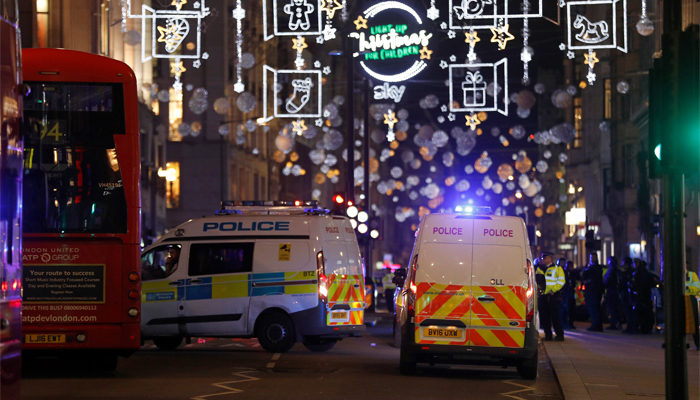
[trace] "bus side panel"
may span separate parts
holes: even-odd
[[[141,283],[140,279],[133,283],[129,278],[129,274],[133,272],[140,275],[140,246],[136,244],[123,245],[123,260],[122,281],[123,283],[122,294],[123,303],[121,309],[122,323],[121,346],[124,349],[138,349],[140,345],[141,297]],[[140,312],[136,318],[129,316],[128,310],[135,307]],[[133,290],[137,291],[138,295],[134,301],[128,297],[128,293]]]

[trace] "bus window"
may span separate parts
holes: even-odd
[[[119,84],[93,84],[29,83],[31,91],[25,102],[25,116],[27,132],[25,139],[25,173],[24,194],[29,201],[25,202],[24,227],[26,233],[127,233],[127,207],[121,171],[115,146],[114,134],[124,134],[123,92]]]
[[[161,279],[166,278],[177,270],[181,251],[181,245],[169,245],[156,248],[142,255],[141,270],[142,281]]]

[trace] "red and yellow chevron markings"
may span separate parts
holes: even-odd
[[[525,332],[526,302],[525,289],[518,286],[505,286],[501,287],[483,286],[466,286],[429,283],[419,283],[417,290],[416,311],[416,328],[415,337],[416,343],[427,344],[459,344],[469,346],[508,347],[522,347],[524,343]],[[465,334],[457,340],[427,340],[421,331],[420,323],[427,319],[452,320],[461,320],[467,327]]]
[[[327,325],[364,325],[364,275],[328,275],[328,300]],[[348,305],[351,309],[339,310],[333,310],[333,307],[338,304]]]

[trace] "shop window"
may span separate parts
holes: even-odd
[[[49,0],[36,0],[36,11],[37,33],[37,47],[44,48],[49,47],[48,44],[49,16]]]
[[[575,129],[574,148],[581,148],[582,146],[583,127],[582,106],[582,98],[578,97],[574,99],[574,125]]]

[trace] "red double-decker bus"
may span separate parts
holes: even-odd
[[[43,355],[75,357],[94,362],[98,370],[116,369],[118,355],[128,356],[140,347],[140,192],[139,187],[140,165],[136,81],[133,71],[124,63],[105,57],[75,51],[55,49],[23,49],[23,71],[25,83],[32,91],[24,100],[25,122],[23,208],[23,297],[22,314],[23,352],[29,361]]]
[[[21,351],[21,273],[22,269],[21,240],[22,151],[23,147],[20,126],[22,107],[22,94],[21,77],[19,33],[17,18],[17,3],[13,0],[0,0],[0,201],[0,286],[0,398],[9,400],[20,399]]]

